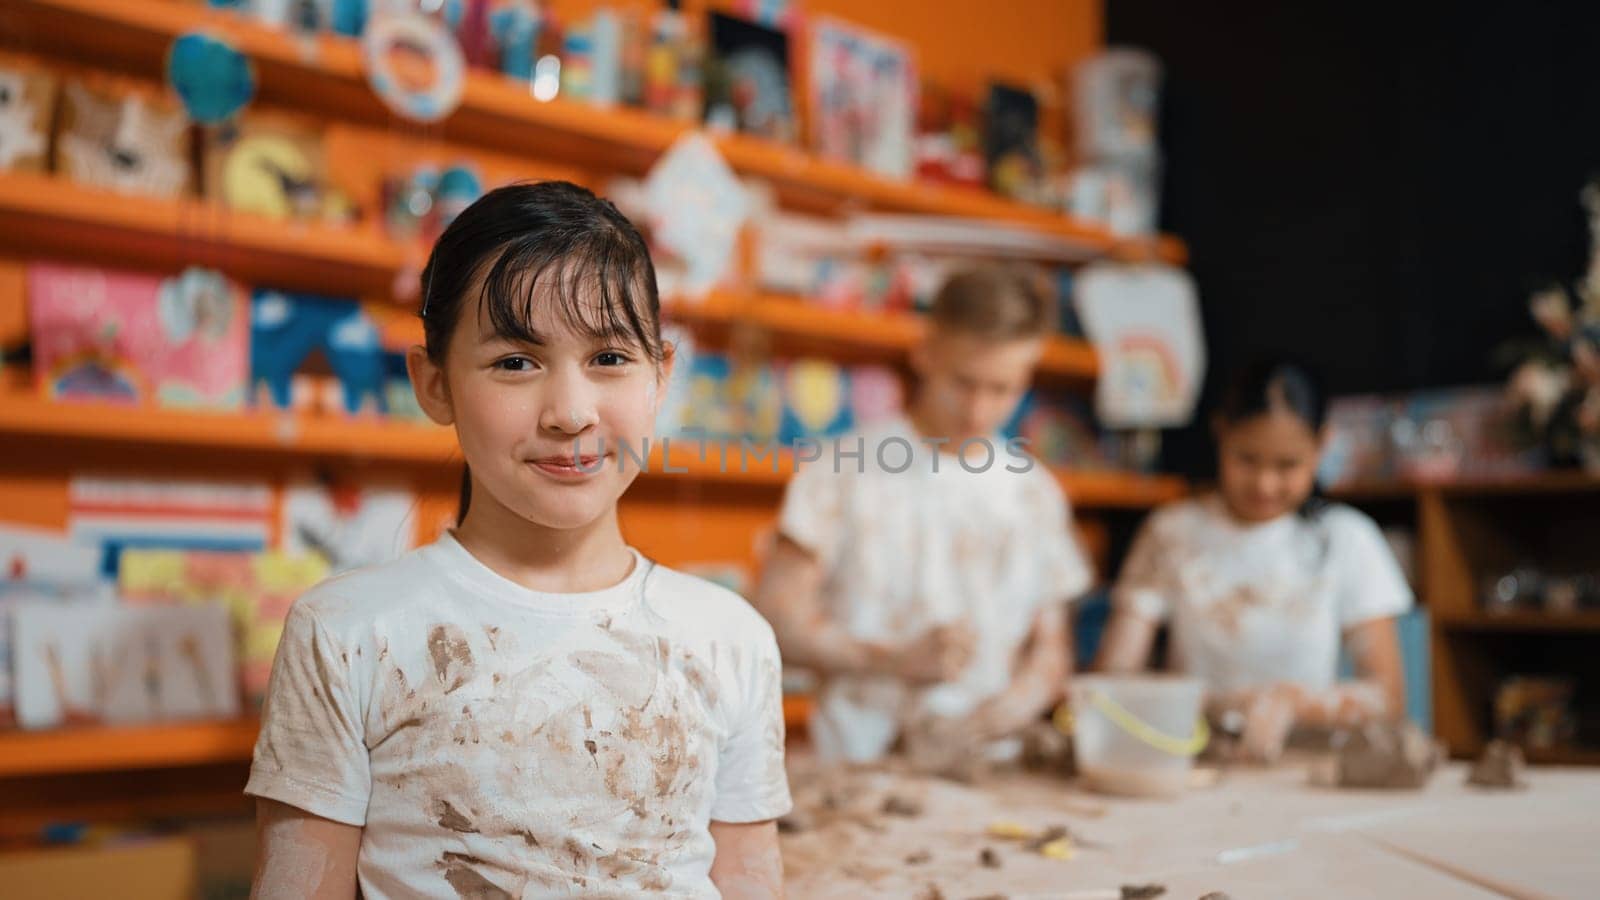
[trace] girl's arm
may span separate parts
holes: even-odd
[[[783,868],[775,821],[739,824],[712,821],[709,829],[716,848],[709,877],[722,895],[733,900],[767,900],[784,897]]]
[[[1109,672],[1138,672],[1146,667],[1158,625],[1153,621],[1127,609],[1114,609],[1098,648],[1093,666],[1096,671]]]
[[[1358,679],[1377,684],[1386,708],[1378,713],[1393,719],[1404,717],[1406,702],[1405,674],[1395,618],[1383,618],[1360,623],[1347,630],[1344,636]]]
[[[257,799],[258,860],[251,896],[252,900],[348,900],[357,896],[357,860],[363,829],[322,818],[277,801]]]
[[[1357,677],[1323,690],[1308,690],[1298,685],[1285,683],[1212,700],[1212,710],[1236,710],[1243,715],[1242,749],[1246,756],[1270,762],[1278,756],[1293,727],[1334,728],[1356,727],[1369,722],[1404,718],[1405,708],[1404,672],[1394,618],[1381,618],[1354,625],[1344,633]]]

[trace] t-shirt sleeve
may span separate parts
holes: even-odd
[[[1140,529],[1126,557],[1112,593],[1113,608],[1155,622],[1167,621],[1176,600],[1176,579],[1163,535],[1162,522],[1158,513],[1149,518]]]
[[[1034,508],[1039,520],[1030,524],[1030,530],[1039,536],[1041,543],[1039,549],[1043,563],[1045,594],[1043,602],[1075,601],[1092,586],[1094,579],[1093,568],[1080,542],[1073,531],[1073,521],[1070,505],[1053,476],[1046,475],[1036,496],[1040,499]]]
[[[1341,627],[1346,629],[1370,621],[1398,616],[1408,611],[1414,604],[1413,595],[1401,569],[1382,533],[1371,519],[1353,509],[1328,513],[1339,516],[1334,526],[1338,529],[1340,568],[1337,600]]]
[[[748,666],[736,674],[739,685],[728,734],[721,747],[716,783],[716,798],[711,811],[712,820],[730,823],[762,822],[787,814],[792,806],[785,766],[785,728],[779,654],[772,632],[763,625],[761,639],[746,647]]]
[[[324,818],[351,825],[364,826],[371,786],[368,750],[364,741],[364,717],[348,659],[360,658],[341,647],[302,599],[290,609],[275,658],[262,714],[261,728],[245,793],[284,803]]]
[[[837,558],[844,531],[846,477],[824,465],[812,463],[803,467],[787,485],[778,521],[779,532],[817,557],[825,567],[832,566]]]

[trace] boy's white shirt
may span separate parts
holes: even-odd
[[[788,486],[780,517],[779,531],[816,556],[826,572],[820,596],[828,615],[853,638],[894,645],[909,642],[932,626],[961,622],[973,629],[977,639],[973,661],[954,682],[921,689],[889,676],[836,676],[822,682],[809,733],[819,757],[868,761],[888,752],[906,719],[919,715],[966,716],[1010,684],[1016,656],[1040,610],[1048,604],[1073,600],[1091,585],[1092,571],[1071,531],[1070,509],[1054,476],[1035,459],[1027,472],[1008,471],[1026,464],[999,439],[991,439],[995,462],[984,472],[967,471],[953,453],[938,454],[903,416],[895,416],[839,440],[847,454],[856,451],[858,437],[866,448],[862,465],[846,456],[836,473],[831,443],[825,442],[822,458],[802,469]],[[899,473],[878,465],[880,445],[889,468],[900,467],[907,454],[897,438],[914,448],[911,467]],[[982,467],[982,453],[968,465]]]
[[[1332,687],[1338,679],[1339,653],[1343,631],[1365,622],[1397,616],[1412,608],[1413,595],[1382,534],[1369,517],[1347,506],[1333,505],[1308,518],[1292,513],[1259,525],[1241,525],[1228,514],[1220,498],[1212,495],[1178,502],[1155,512],[1136,538],[1113,596],[1116,605],[1150,620],[1170,623],[1172,668],[1200,676],[1213,692],[1227,693],[1288,681],[1314,690]]]
[[[636,556],[633,572],[616,587],[584,594],[544,594],[528,590],[491,571],[449,535],[398,560],[335,578],[306,593],[292,608],[276,658],[247,792],[364,829],[357,869],[365,898],[489,896],[717,896],[708,874],[715,852],[709,822],[761,822],[789,811],[779,660],[771,629],[740,596]]]

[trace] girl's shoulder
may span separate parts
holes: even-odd
[[[1382,532],[1376,522],[1364,512],[1342,503],[1333,502],[1322,506],[1311,518],[1333,543],[1342,544],[1354,542],[1367,543],[1375,539],[1382,540]]]
[[[769,624],[744,597],[734,591],[703,578],[656,563],[647,578],[644,587],[645,602],[653,612],[671,624],[699,631],[716,632],[743,644],[776,644]]]
[[[296,600],[294,607],[303,614],[309,613],[327,627],[343,622],[370,622],[381,614],[394,612],[438,595],[437,583],[438,567],[428,559],[428,547],[421,547],[389,561],[351,570],[328,578],[309,589]]]

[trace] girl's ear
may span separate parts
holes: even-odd
[[[652,420],[659,415],[666,398],[667,391],[676,361],[676,347],[673,342],[662,340],[662,358],[656,367],[655,376],[656,382],[650,395],[652,408],[651,412]]]
[[[453,425],[454,419],[453,409],[444,370],[430,358],[424,347],[414,345],[407,350],[406,361],[409,377],[419,406],[432,421],[441,426]]]

